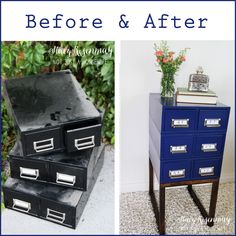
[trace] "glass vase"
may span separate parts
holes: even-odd
[[[167,97],[169,98],[174,97],[175,90],[174,85],[175,83],[174,78],[174,74],[170,73],[164,73],[162,74],[161,85],[161,97]]]

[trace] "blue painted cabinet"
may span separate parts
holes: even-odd
[[[160,94],[152,93],[149,98],[149,154],[156,176],[160,183],[166,183],[186,181],[191,180],[212,179],[220,177],[224,149],[225,139],[227,129],[230,107],[220,103],[213,105],[190,104],[176,103],[174,99],[165,99],[160,97]]]

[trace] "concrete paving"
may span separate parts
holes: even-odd
[[[2,218],[1,233],[5,235],[20,234],[30,234],[28,235],[39,234],[49,235],[51,234],[58,235],[62,234],[66,235],[91,234],[114,234],[114,150],[112,146],[107,146],[106,148],[104,164],[90,197],[79,223],[75,230],[62,226],[18,212],[11,210],[5,208],[2,212]]]

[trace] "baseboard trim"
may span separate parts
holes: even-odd
[[[233,182],[235,181],[235,176],[232,174],[227,174],[229,175],[225,174],[220,178],[220,183],[224,183]]]

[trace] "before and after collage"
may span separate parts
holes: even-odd
[[[235,89],[234,78],[235,74],[234,41],[188,40],[122,40],[118,42],[112,41],[5,41],[1,42],[2,116],[2,148],[1,235],[38,235],[133,234],[150,235],[157,234],[197,235],[208,234],[233,235],[235,222],[234,209],[234,181],[235,107],[234,103]]]

